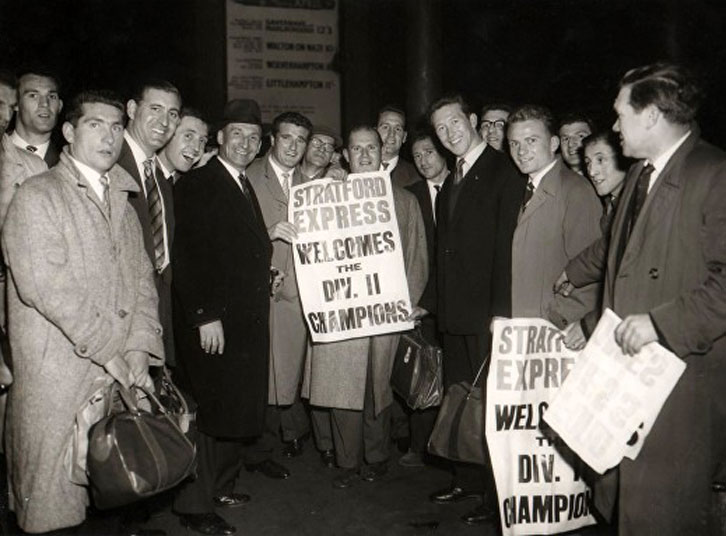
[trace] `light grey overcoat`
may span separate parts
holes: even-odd
[[[400,337],[399,333],[330,343],[313,345],[308,355],[303,386],[303,397],[309,398],[311,404],[318,406],[356,410],[362,410],[365,390],[368,357],[372,360],[374,406],[376,415],[393,402],[390,380],[394,358]],[[428,277],[428,259],[424,223],[416,196],[406,190],[392,186],[397,222],[401,238],[406,275],[412,304],[417,304],[424,290]]]
[[[9,270],[8,289],[9,332],[15,381],[10,390],[6,438],[11,507],[15,510],[20,527],[27,532],[45,532],[82,523],[88,501],[87,488],[70,482],[67,455],[72,436],[75,415],[91,394],[92,384],[107,375],[102,365],[115,357],[136,349],[163,358],[163,350],[151,264],[144,249],[139,221],[127,198],[128,192],[139,189],[129,175],[116,165],[110,172],[110,221],[95,193],[72,164],[66,148],[57,167],[24,182],[11,203],[3,229],[2,246]]]

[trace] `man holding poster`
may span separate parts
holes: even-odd
[[[715,524],[710,507],[712,482],[719,454],[723,454],[723,393],[726,344],[726,154],[702,140],[694,120],[701,98],[701,90],[688,72],[678,65],[656,64],[630,70],[622,79],[614,107],[618,117],[612,129],[620,133],[624,156],[643,159],[629,170],[609,235],[595,242],[569,264],[557,283],[561,292],[604,278],[603,304],[624,319],[615,330],[615,339],[626,355],[637,355],[644,345],[656,341],[686,361],[686,369],[664,405],[635,460],[624,459],[618,470],[609,471],[595,486],[595,504],[606,516],[610,516],[619,491],[618,535],[643,534],[673,535],[710,534]]]
[[[335,488],[348,488],[359,478],[372,482],[377,480],[387,472],[387,461],[389,457],[390,408],[393,398],[390,382],[393,360],[399,339],[398,334],[385,334],[324,344],[314,344],[307,363],[302,395],[309,398],[312,405],[332,408],[331,413],[337,465],[343,470],[333,481]],[[394,210],[384,212],[395,214],[405,269],[405,276],[411,303],[416,304],[421,296],[428,277],[428,267],[424,226],[417,200],[410,192],[391,185],[388,172],[370,179],[384,189],[391,188]],[[375,129],[368,126],[356,127],[350,132],[344,154],[353,173],[379,172],[381,159],[381,140]],[[347,270],[356,268],[348,263],[343,268]],[[364,460],[368,465],[361,470]]]

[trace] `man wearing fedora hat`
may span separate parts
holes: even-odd
[[[176,236],[173,260],[175,310],[179,382],[198,403],[198,478],[181,488],[173,507],[183,525],[203,534],[232,534],[237,530],[214,512],[215,508],[240,506],[251,499],[248,495],[233,492],[247,441],[262,434],[268,394],[270,281],[272,247],[257,198],[245,175],[245,170],[259,152],[262,139],[261,113],[256,101],[238,98],[227,103],[217,136],[219,154],[202,167],[192,170],[177,182],[174,189],[176,216]]]

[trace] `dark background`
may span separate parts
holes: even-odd
[[[413,60],[412,47],[420,46],[430,60],[424,64],[433,70],[432,85],[436,90],[461,90],[477,104],[494,101],[543,103],[560,113],[575,109],[590,112],[605,127],[613,120],[611,108],[619,78],[629,68],[662,59],[683,62],[700,74],[709,93],[699,118],[706,138],[726,148],[726,132],[721,127],[726,117],[722,95],[726,95],[726,2],[702,0],[340,0],[341,45],[336,64],[342,76],[342,117],[344,129],[354,123],[375,121],[376,108],[386,103],[399,103],[413,115],[423,108],[412,104],[412,71],[421,67],[421,60]],[[112,87],[126,95],[138,76],[151,74],[168,78],[179,86],[186,102],[217,118],[226,100],[225,0],[0,0],[0,65],[16,69],[38,60],[58,70],[63,81],[63,96],[67,99],[83,87]],[[428,2],[435,15],[432,23],[421,26],[412,22],[422,2]]]

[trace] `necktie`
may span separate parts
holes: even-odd
[[[523,211],[527,206],[533,196],[535,189],[532,179],[530,178],[528,181],[524,194],[522,206]]]
[[[464,162],[466,161],[462,158],[461,158],[457,160],[455,173],[454,178],[454,185],[458,185],[463,179],[464,175],[463,170]]]
[[[154,265],[157,270],[161,270],[165,262],[166,258],[164,238],[164,225],[162,201],[154,173],[154,168],[153,159],[144,160],[144,179],[146,191],[147,202],[149,211],[154,249]]]
[[[388,162],[382,162],[382,164],[383,170],[387,170],[390,163]]]
[[[110,210],[109,187],[109,179],[107,175],[102,175],[99,179],[100,183],[102,187],[102,201],[107,215],[110,216]]]
[[[282,182],[282,186],[283,192],[287,200],[289,198],[290,184],[289,180],[291,175],[287,172],[286,172],[282,174],[283,181]]]
[[[434,223],[436,222],[437,218],[437,213],[439,209],[439,197],[441,189],[441,185],[436,184],[438,185],[434,185],[435,192],[434,199],[434,214],[433,212],[434,219]]]
[[[31,145],[27,145],[25,149],[30,152],[33,153],[37,152],[38,148],[35,146]]]
[[[616,251],[616,266],[618,270],[633,228],[635,224],[647,196],[650,178],[655,168],[650,163],[642,168],[638,178],[635,190],[630,201],[630,205],[627,207],[628,211],[624,222],[622,228]]]
[[[612,195],[608,195],[605,200],[604,205],[603,215],[601,216],[600,223],[601,230],[603,235],[608,234],[611,226],[615,210],[615,199]]]

